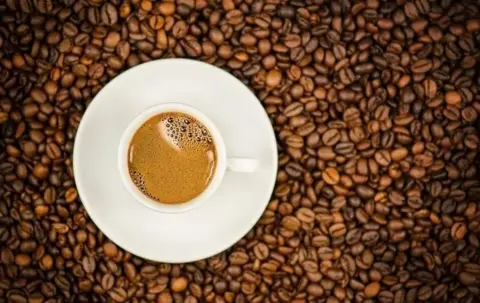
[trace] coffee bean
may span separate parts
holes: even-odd
[[[278,86],[282,80],[282,75],[280,71],[276,70],[271,70],[266,76],[266,82],[267,86],[273,88]]]
[[[424,81],[424,88],[426,97],[431,98],[435,97],[437,93],[437,86],[435,81],[431,79],[428,79]]]
[[[291,19],[295,17],[295,14],[296,12],[294,7],[290,5],[282,5],[278,8],[277,13],[280,18],[282,18]]]
[[[476,301],[478,284],[477,208],[480,191],[478,180],[478,81],[476,73],[479,25],[477,5],[455,1],[374,1],[324,4],[294,0],[276,5],[263,1],[221,1],[214,7],[206,0],[150,1],[86,1],[8,0],[2,7],[2,33],[0,37],[0,226],[0,261],[0,296],[8,301],[143,302],[318,302],[369,301],[382,302]],[[258,223],[233,248],[202,261],[185,264],[154,263],[134,256],[114,244],[89,220],[73,181],[72,158],[73,144],[82,113],[102,87],[125,69],[153,59],[178,56],[195,58],[220,67],[235,76],[256,94],[272,122],[277,137],[279,157],[277,181],[270,203]]]
[[[161,16],[151,16],[149,19],[149,24],[152,29],[157,30],[162,28],[165,22],[164,18]]]
[[[45,103],[47,100],[47,96],[44,91],[38,88],[35,88],[30,91],[30,95],[33,100],[39,103]]]
[[[470,273],[466,272],[460,272],[458,276],[459,281],[464,285],[469,286],[478,285],[478,278],[474,275]]]
[[[300,227],[300,222],[296,217],[290,216],[286,216],[282,221],[282,226],[288,230],[293,231],[297,231]]]
[[[325,160],[332,160],[337,156],[331,147],[321,147],[320,149],[319,147],[317,154],[320,159]]]
[[[53,259],[50,255],[47,255],[43,256],[40,262],[40,265],[46,270],[50,270],[52,268],[53,264]]]
[[[409,172],[409,175],[414,179],[420,179],[424,177],[426,173],[426,172],[425,168],[417,166],[413,166]]]
[[[441,298],[447,291],[447,286],[443,284],[439,284],[441,285],[437,285],[433,290],[433,298],[436,299]]]
[[[373,282],[365,286],[365,288],[364,293],[367,298],[371,298],[376,297],[380,290],[380,284],[377,282]]]
[[[104,46],[112,49],[116,47],[119,43],[121,39],[121,37],[119,33],[115,32],[111,32],[105,37],[104,42]]]
[[[324,292],[324,290],[321,285],[315,284],[309,284],[306,289],[307,293],[312,296],[315,297],[319,297],[323,296]]]
[[[144,278],[148,280],[152,280],[158,277],[159,273],[157,269],[152,265],[145,265],[147,266],[143,266],[140,271],[140,275]]]
[[[467,231],[467,228],[465,224],[461,223],[454,223],[451,229],[451,233],[452,237],[458,240],[459,240],[463,239]]]
[[[301,38],[299,35],[293,34],[289,34],[284,38],[284,42],[287,47],[290,48],[295,48],[301,45]]]
[[[365,185],[358,185],[356,188],[356,192],[360,197],[364,199],[368,199],[373,198],[373,197],[375,194],[374,190],[370,187]]]
[[[115,288],[111,290],[108,293],[111,299],[115,302],[125,302],[127,299],[127,295],[128,297],[126,290],[125,290],[122,288]]]
[[[107,274],[103,276],[101,281],[101,285],[104,290],[110,290],[114,285],[115,279],[113,275],[109,273],[107,273]]]
[[[464,270],[471,273],[475,274],[479,274],[480,272],[480,266],[478,264],[468,263],[464,265],[463,270]]]
[[[304,169],[299,164],[293,163],[289,163],[285,168],[286,173],[290,176],[294,178],[300,178],[304,172]]]
[[[323,172],[322,173],[322,179],[328,184],[333,185],[337,184],[340,180],[340,176],[338,172],[335,168],[328,168]]]
[[[340,269],[336,268],[332,268],[328,270],[327,271],[326,276],[332,280],[334,281],[338,281],[342,279],[344,276],[344,272]]]
[[[48,177],[49,171],[48,167],[41,163],[36,163],[33,169],[33,175],[37,178],[43,180],[41,179],[45,179]]]
[[[110,242],[108,242],[103,245],[103,249],[106,256],[109,257],[113,258],[117,256],[118,252],[117,246],[114,244]]]
[[[390,153],[386,150],[380,150],[376,152],[374,156],[375,160],[379,165],[383,166],[387,166],[390,164],[391,160]]]
[[[302,148],[304,144],[303,138],[301,136],[295,135],[291,135],[286,139],[286,143],[289,147],[296,148]]]
[[[167,16],[172,15],[175,11],[175,4],[171,2],[163,2],[165,3],[161,3],[158,7],[159,11],[162,15],[166,15]]]
[[[360,64],[356,66],[355,65],[354,71],[359,74],[367,74],[372,72],[374,68],[374,65],[370,63],[362,63],[364,64]]]
[[[24,294],[18,293],[14,293],[10,292],[8,295],[8,300],[9,302],[22,303],[26,303],[28,302],[26,296],[25,298]]]
[[[363,243],[367,246],[374,246],[377,242],[379,238],[379,236],[378,232],[374,231],[368,231],[362,235],[362,239]]]
[[[445,95],[445,100],[448,104],[453,105],[458,105],[461,103],[462,99],[461,95],[458,92],[454,91],[447,91]]]
[[[322,135],[322,141],[325,145],[330,146],[332,146],[338,143],[340,139],[340,134],[338,130],[336,129],[331,129],[327,131]]]
[[[432,295],[432,291],[431,287],[427,286],[422,286],[418,291],[417,296],[418,300],[423,301],[427,301]]]
[[[135,281],[137,276],[136,270],[134,265],[130,263],[124,263],[124,271],[127,278],[132,281]]]
[[[110,4],[111,3],[107,3],[102,6],[101,11],[101,19],[104,24],[108,25],[112,25],[117,23],[118,21],[118,14],[117,10],[114,5]]]
[[[346,228],[344,224],[339,223],[332,225],[329,229],[329,233],[333,238],[337,238],[342,236],[346,234]]]
[[[25,254],[20,254],[15,256],[15,264],[19,266],[24,267],[30,265],[31,259],[29,255]]]
[[[307,223],[313,223],[315,218],[315,213],[311,210],[309,208],[305,208],[305,207],[297,210],[296,215],[298,219],[302,222]]]
[[[187,288],[188,284],[188,280],[184,277],[179,277],[172,280],[171,285],[171,287],[172,291],[177,292],[182,292]]]
[[[257,258],[261,260],[265,260],[269,255],[269,250],[268,246],[263,243],[259,243],[255,246],[254,251],[254,253]]]
[[[50,12],[53,8],[53,2],[50,0],[33,0],[34,5],[38,10],[41,13],[46,13]]]
[[[293,117],[298,115],[303,112],[304,108],[302,104],[298,102],[295,102],[290,104],[285,108],[284,113],[284,115],[287,117]]]
[[[68,280],[65,276],[58,275],[54,277],[55,285],[59,288],[64,291],[69,291],[69,290],[71,286],[70,282]]]
[[[309,135],[313,133],[315,129],[315,124],[311,122],[307,122],[307,123],[302,125],[297,128],[296,133],[302,137],[308,136]]]
[[[403,147],[401,147],[396,149],[391,152],[391,158],[393,161],[397,161],[397,162],[402,160],[406,158],[408,154],[408,149]]]
[[[76,200],[78,196],[77,192],[75,188],[69,188],[65,193],[65,200],[67,203],[71,203]]]
[[[346,240],[347,244],[351,245],[355,244],[359,242],[361,238],[361,230],[357,229],[353,229],[349,231],[348,231],[346,235]]]
[[[412,72],[417,73],[424,73],[428,72],[432,68],[432,64],[430,60],[426,59],[420,59],[412,64],[411,68]]]
[[[82,266],[85,272],[88,273],[93,273],[95,269],[96,265],[95,259],[92,257],[90,257],[84,256],[82,260]]]

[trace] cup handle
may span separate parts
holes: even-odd
[[[228,158],[227,163],[227,168],[232,171],[239,172],[248,173],[253,172],[257,169],[258,165],[258,161],[256,159],[242,158]]]

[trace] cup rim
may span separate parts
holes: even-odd
[[[128,125],[122,134],[118,148],[117,158],[119,173],[124,185],[129,193],[134,197],[137,202],[150,209],[164,213],[181,213],[189,211],[205,203],[208,199],[214,193],[221,183],[226,169],[226,153],[223,138],[213,122],[204,114],[193,107],[180,103],[170,102],[156,105],[149,108],[138,114]],[[210,132],[214,140],[217,153],[217,159],[216,168],[212,179],[209,184],[200,195],[186,202],[175,204],[167,204],[159,202],[149,198],[140,191],[133,182],[130,176],[128,166],[128,149],[132,138],[140,126],[141,126],[149,119],[154,116],[166,112],[181,112],[192,116],[203,124]]]

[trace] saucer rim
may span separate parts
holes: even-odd
[[[227,250],[233,246],[247,234],[257,223],[261,218],[271,200],[276,182],[278,169],[278,147],[275,132],[269,117],[257,96],[241,81],[226,71],[216,66],[200,61],[184,58],[166,58],[143,63],[130,68],[118,75],[106,84],[95,96],[91,101],[84,112],[76,133],[74,143],[73,159],[72,164],[75,183],[82,204],[89,217],[93,222],[105,235],[108,239],[127,252],[147,260],[174,264],[195,262],[201,260],[214,256]],[[84,194],[86,190],[82,183],[78,170],[74,167],[80,167],[78,150],[88,118],[94,112],[100,101],[115,81],[126,77],[126,75],[139,71],[147,66],[159,64],[170,63],[188,64],[200,66],[202,68],[211,68],[221,73],[225,77],[231,78],[250,94],[257,102],[253,102],[267,122],[269,132],[271,136],[269,144],[273,149],[271,161],[272,166],[271,173],[271,183],[263,199],[263,204],[258,207],[258,214],[252,215],[250,222],[229,238],[231,239],[211,252],[196,256],[190,259],[184,258],[166,258],[158,259],[154,255],[138,251],[135,247],[127,248],[118,242],[115,236],[108,224],[97,224],[103,221],[93,210],[94,208],[86,198]],[[170,213],[165,215],[174,216],[179,214]],[[121,182],[120,186],[125,186]],[[156,212],[150,209],[148,211]]]

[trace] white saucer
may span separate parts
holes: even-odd
[[[232,75],[216,67],[201,62],[184,59],[164,59],[143,64],[126,71],[107,84],[98,94],[87,109],[82,119],[76,136],[73,161],[76,184],[84,206],[91,218],[107,237],[123,248],[146,259],[173,263],[188,262],[209,257],[230,247],[250,230],[262,214],[270,198],[275,183],[277,168],[277,153],[275,137],[269,120],[261,104],[252,92]],[[224,139],[228,156],[259,159],[259,169],[253,173],[238,173],[227,171],[220,187],[204,205],[189,212],[178,214],[164,214],[149,209],[134,200],[122,183],[117,167],[117,150],[121,135],[131,120],[142,111],[154,105],[166,102],[180,102],[196,108],[208,116],[216,125]]]

